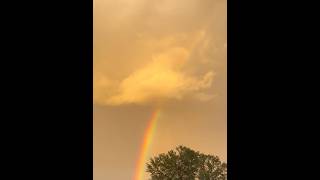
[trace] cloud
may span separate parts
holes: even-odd
[[[156,1],[140,0],[121,0],[117,1],[103,0],[96,0],[94,7],[94,88],[94,104],[115,106],[125,104],[150,104],[154,103],[189,99],[193,101],[208,101],[215,97],[211,94],[224,95],[226,78],[226,17],[221,15],[225,13],[225,0],[173,0]]]
[[[119,83],[113,82],[105,78],[99,78],[95,79],[96,88],[94,93],[96,94],[95,99],[97,103],[109,105],[134,104],[144,104],[157,103],[169,100],[180,100],[187,96],[208,88],[211,86],[214,75],[212,71],[207,72],[201,77],[194,77],[183,72],[183,68],[186,63],[190,53],[186,49],[179,47],[175,47],[154,56],[151,62],[133,72]],[[201,94],[200,100],[210,99],[210,95]],[[116,90],[111,88],[116,86]]]

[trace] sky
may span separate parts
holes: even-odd
[[[134,176],[138,158],[141,152],[141,144],[146,131],[147,125],[154,111],[159,110],[159,116],[151,138],[151,143],[148,147],[148,158],[169,151],[179,145],[183,145],[206,154],[218,155],[222,161],[227,161],[227,38],[227,17],[226,0],[116,0],[94,0],[93,19],[93,73],[93,119],[94,127],[93,140],[94,180],[114,179],[119,180],[130,180]]]

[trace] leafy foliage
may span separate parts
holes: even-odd
[[[182,146],[178,146],[175,151],[172,150],[165,154],[161,154],[157,157],[151,158],[149,163],[147,163],[147,170],[151,175],[151,180],[213,180],[227,180],[227,164],[220,161],[220,159],[216,156],[210,155],[206,155],[195,151],[189,148]]]

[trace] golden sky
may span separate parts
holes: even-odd
[[[227,131],[226,127],[227,119],[226,113],[227,85],[226,65],[227,31],[226,0],[98,0],[94,0],[94,87],[94,140],[94,180],[103,180],[108,179],[127,180],[132,178],[135,163],[144,131],[151,114],[155,107],[161,105],[161,115],[152,144],[151,151],[154,155],[174,148],[178,145],[184,145],[201,152],[218,155],[222,160],[227,161]]]

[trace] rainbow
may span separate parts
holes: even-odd
[[[137,162],[136,165],[135,173],[133,179],[134,180],[144,180],[144,176],[146,168],[146,164],[148,160],[149,152],[153,136],[154,135],[157,122],[158,119],[160,114],[160,109],[158,108],[156,108],[153,112],[149,120],[148,121],[147,127],[144,133],[142,144],[141,144]]]

